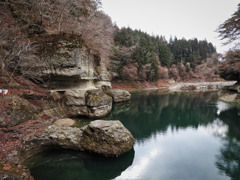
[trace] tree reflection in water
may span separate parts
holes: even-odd
[[[224,146],[220,149],[220,153],[216,157],[216,167],[220,170],[221,174],[225,174],[233,180],[240,180],[240,118],[239,109],[224,102],[214,102],[211,100],[216,99],[216,93],[173,93],[161,95],[155,92],[151,93],[147,92],[143,93],[135,94],[130,105],[131,110],[127,109],[126,111],[122,110],[118,110],[116,114],[113,113],[107,118],[112,119],[121,119],[124,125],[131,131],[138,142],[142,142],[153,134],[160,132],[164,134],[170,126],[173,131],[176,130],[191,127],[196,129],[200,126],[208,126],[206,125],[216,126],[214,134],[222,140]],[[129,118],[125,121],[125,113],[127,113]]]
[[[224,123],[228,125],[228,130],[224,138],[223,136],[222,139],[224,142],[219,155],[217,155],[216,165],[220,171],[221,173],[225,173],[228,176],[233,180],[239,180],[240,178],[240,114],[239,114],[237,109],[233,107],[231,108],[226,110],[220,113],[219,117]]]
[[[177,93],[159,94],[154,91],[152,92],[147,91],[145,92],[137,93],[133,95],[130,106],[130,111],[127,107],[130,105],[122,106],[114,105],[114,111],[106,119],[119,119],[130,131],[134,137],[138,141],[143,141],[148,138],[153,134],[160,132],[161,133],[165,133],[169,127],[173,130],[183,129],[191,127],[197,129],[201,125],[205,126],[213,122],[217,117],[217,109],[216,105],[211,101],[216,98],[216,93]],[[121,107],[125,107],[122,110]]]

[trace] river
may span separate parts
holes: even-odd
[[[154,180],[158,179],[169,180],[226,180],[230,179],[234,180],[240,178],[240,108],[217,100],[217,94],[212,92],[184,93],[169,93],[163,94],[156,91],[146,91],[133,94],[131,102],[116,104],[113,109],[112,113],[104,119],[112,119],[119,120],[128,128],[135,138],[134,148],[129,152],[117,158],[105,158],[92,154],[73,151],[60,151],[44,152],[37,155],[30,159],[27,164],[31,171],[32,176],[37,180],[82,180],[129,179],[141,179]]]

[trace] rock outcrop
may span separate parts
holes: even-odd
[[[220,91],[219,91],[218,95],[219,93],[219,99],[226,102],[235,103],[240,104],[240,84],[236,83],[238,84],[232,85],[234,86],[225,87]]]
[[[112,98],[101,90],[102,86],[107,86],[111,88],[111,76],[107,68],[107,64],[108,51],[111,52],[111,46],[107,45],[112,43],[111,31],[109,35],[102,33],[97,33],[94,39],[86,37],[88,31],[93,29],[89,26],[76,28],[80,22],[88,23],[87,19],[98,12],[97,3],[89,3],[83,7],[81,2],[76,1],[66,6],[67,11],[61,12],[61,24],[58,19],[58,15],[51,13],[62,7],[62,3],[45,2],[40,5],[35,0],[28,3],[21,1],[5,1],[0,8],[3,15],[0,19],[3,31],[4,37],[1,41],[1,53],[6,58],[2,60],[2,76],[0,80],[2,88],[11,89],[11,96],[2,99],[0,104],[1,108],[0,121],[0,160],[2,159],[14,162],[21,162],[33,154],[49,148],[65,148],[94,151],[90,149],[85,149],[81,143],[82,139],[83,130],[66,126],[70,126],[74,122],[61,119],[73,116],[86,116],[92,118],[96,118],[103,117],[111,111],[112,107]],[[5,170],[4,173],[0,172],[0,178],[11,179],[20,179],[12,173],[12,176],[5,176]],[[104,16],[97,16],[104,22],[111,22],[106,15],[102,14]],[[40,16],[38,12],[38,5],[42,6]],[[56,125],[48,126],[55,121]],[[59,22],[57,28],[55,19]],[[100,40],[95,41],[98,35]],[[101,40],[106,39],[107,44]],[[117,151],[115,155],[123,152]],[[19,146],[22,150],[18,153]],[[9,165],[2,168],[9,168]],[[19,160],[15,159],[18,155]],[[104,29],[105,25],[100,28]]]
[[[106,94],[100,89],[94,89],[90,90],[69,90],[65,91],[64,95],[65,103],[69,112],[70,116],[78,116],[76,115],[86,116],[92,118],[97,118],[106,116],[111,110],[112,108],[112,98]]]
[[[128,91],[124,90],[114,89],[106,89],[104,92],[110,96],[112,97],[114,102],[120,102],[127,101],[131,99],[131,95]]]
[[[220,97],[220,99],[227,102],[231,102],[235,103],[240,104],[240,50],[237,50],[233,51],[229,51],[226,56],[226,61],[222,63],[218,71],[221,77],[227,80],[234,80],[238,82],[235,85],[228,87],[223,88],[219,93]]]
[[[86,104],[88,108],[88,116],[93,118],[96,117],[98,117],[97,118],[106,116],[111,110],[112,108],[112,98],[103,92],[102,90],[98,89],[96,90],[91,90],[87,91],[86,96]]]
[[[66,90],[64,94],[64,101],[63,101],[67,108],[70,116],[78,116],[76,115],[83,116],[88,116],[88,109],[86,105],[86,99],[85,95],[87,90],[73,90],[69,89],[71,90]]]
[[[124,127],[120,121],[111,121],[97,120],[92,122],[88,125],[82,128],[70,127],[65,127],[54,125],[48,127],[39,134],[25,138],[24,141],[25,142],[21,149],[15,158],[15,162],[21,162],[35,154],[39,152],[47,150],[56,148],[71,149],[76,150],[93,152],[105,156],[117,156],[131,150],[134,142],[134,139],[131,133]]]
[[[94,80],[98,80],[100,76],[97,72],[96,69],[100,64],[101,59],[95,52],[88,48],[80,37],[73,35],[63,34],[65,35],[53,35],[46,37],[45,36],[41,37],[41,40],[38,40],[39,46],[39,57],[42,63],[38,68],[39,76],[44,81],[44,85],[51,89],[56,89],[60,90],[69,89],[89,89],[94,88]]]
[[[42,63],[38,66],[32,68],[38,72],[39,82],[43,81],[43,85],[52,90],[53,99],[60,99],[65,110],[65,107],[70,117],[71,116],[86,116],[92,118],[98,118],[106,116],[112,110],[112,101],[119,102],[129,100],[131,96],[127,91],[123,91],[111,90],[111,82],[110,84],[111,77],[106,67],[106,63],[102,61],[100,56],[89,48],[87,46],[80,37],[74,35],[65,34],[61,35],[51,35],[47,37],[44,36],[38,39],[38,45],[39,57]],[[109,94],[103,92],[102,87],[107,87],[110,89]]]

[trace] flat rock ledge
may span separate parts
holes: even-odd
[[[125,128],[121,122],[117,120],[111,121],[99,120],[95,120],[88,125],[81,128],[73,127],[65,127],[53,125],[50,126],[41,132],[40,134],[25,138],[23,147],[20,149],[16,155],[11,158],[17,163],[22,163],[28,158],[42,151],[54,149],[70,149],[82,151],[86,151],[99,154],[100,155],[108,157],[117,156],[129,151],[132,149],[134,141],[132,134]]]

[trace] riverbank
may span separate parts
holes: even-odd
[[[184,91],[188,90],[193,91],[206,91],[210,90],[213,91],[218,90],[226,86],[231,86],[235,84],[237,82],[235,81],[225,81],[209,82],[211,81],[205,82],[180,82],[168,81],[160,80],[156,82],[142,82],[144,83],[138,82],[116,81],[114,81],[112,82],[112,86],[113,88],[131,91],[139,90],[158,89],[167,89],[171,91]]]
[[[231,86],[235,84],[237,82],[235,81],[224,81],[222,82],[202,82],[186,83],[178,83],[174,85],[169,86],[169,90],[174,91],[190,90],[193,91],[215,91],[220,89],[226,86]]]

